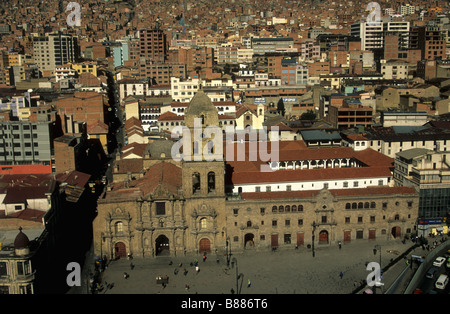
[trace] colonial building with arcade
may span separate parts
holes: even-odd
[[[152,161],[136,179],[110,183],[98,202],[98,213],[93,225],[95,254],[112,258],[127,256],[152,257],[159,255],[181,256],[187,253],[224,252],[227,247],[233,250],[269,250],[273,248],[288,249],[298,247],[330,246],[339,242],[368,241],[378,239],[391,240],[416,232],[419,196],[415,189],[406,187],[394,187],[392,180],[393,160],[369,148],[359,151],[346,147],[330,148],[309,148],[301,141],[279,141],[277,151],[271,151],[271,156],[277,156],[277,160],[265,160],[252,152],[255,146],[224,139],[223,144],[209,148],[211,138],[203,137],[195,143],[195,137],[191,136],[192,143],[182,146],[183,154],[189,149],[194,153],[208,150],[214,158],[207,160],[204,156],[198,160],[177,160],[171,157],[171,145],[152,143],[149,151]],[[185,111],[185,125],[193,135],[195,118],[201,118],[201,127],[219,126],[218,110],[201,88],[192,99]],[[238,150],[245,148],[245,160],[239,161],[236,157]]]

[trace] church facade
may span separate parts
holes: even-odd
[[[99,199],[96,218],[93,222],[95,255],[111,258],[124,257],[128,255],[150,257],[167,254],[177,256],[189,253],[224,252],[228,249],[237,250],[267,250],[274,248],[310,247],[335,244],[339,241],[344,242],[399,238],[414,232],[417,219],[418,195],[413,188],[382,186],[369,186],[362,188],[333,189],[328,185],[313,190],[284,188],[276,191],[276,177],[255,172],[246,173],[251,165],[229,163],[223,158],[223,145],[211,145],[211,140],[220,133],[196,138],[194,125],[201,125],[202,130],[219,125],[218,112],[206,94],[200,89],[192,99],[185,113],[185,124],[191,136],[190,143],[184,141],[177,152],[184,157],[176,160],[170,157],[170,152],[164,154],[146,170],[143,176],[135,180],[112,183]],[[254,191],[241,190],[233,194],[233,175],[239,182],[240,167],[244,167],[240,175],[253,184],[263,184],[268,177],[274,189],[263,192],[258,186]],[[327,174],[335,176],[338,169],[309,169],[327,181]],[[297,180],[298,173],[307,173],[305,169],[294,169],[281,173],[281,177]],[[375,181],[381,165],[372,166]],[[368,158],[361,164],[368,167],[370,163]],[[241,180],[242,186],[249,186],[248,182]],[[207,157],[201,152],[209,152]]]

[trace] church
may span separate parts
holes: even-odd
[[[250,143],[240,143],[224,136],[223,145],[210,146],[212,137],[196,137],[194,127],[200,125],[203,130],[219,125],[219,113],[201,87],[187,107],[185,114],[185,126],[190,133],[190,143],[184,141],[180,151],[185,156],[201,156],[197,158],[172,158],[174,141],[167,145],[167,140],[151,143],[149,149],[152,160],[137,179],[110,183],[98,201],[97,216],[93,222],[94,249],[97,256],[105,256],[110,259],[124,257],[130,254],[136,257],[153,257],[161,255],[181,256],[188,253],[217,252],[223,254],[229,247],[234,251],[252,250],[261,251],[273,249],[311,248],[355,241],[368,241],[378,239],[398,239],[417,232],[416,224],[418,212],[419,195],[413,188],[394,187],[391,181],[393,160],[373,150],[355,151],[350,147],[326,148],[309,148],[301,141],[281,141],[277,147],[278,161],[249,158],[253,147]],[[245,160],[236,160],[236,149],[229,150],[230,146],[236,148],[241,144],[245,149]],[[261,171],[262,166],[270,167],[271,171]],[[209,152],[208,156],[203,155],[198,152]]]

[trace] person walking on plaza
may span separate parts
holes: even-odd
[[[341,271],[339,275],[342,280],[343,277],[343,272]]]
[[[251,282],[249,278],[248,281],[248,283],[247,287],[249,288],[251,286]]]

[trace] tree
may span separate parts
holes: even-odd
[[[305,112],[300,116],[300,120],[315,120],[316,118],[316,113],[312,110],[307,110],[307,112]]]
[[[285,112],[285,108],[284,103],[282,98],[280,98],[277,104],[277,109],[278,113],[280,113],[284,118]]]

